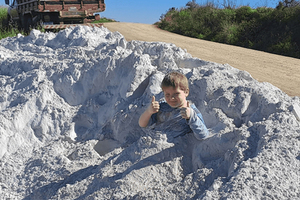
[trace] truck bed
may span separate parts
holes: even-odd
[[[63,17],[73,17],[71,16],[78,17],[90,16],[94,13],[101,12],[105,10],[105,7],[104,0],[17,0],[18,4],[18,11],[25,14],[33,11],[36,12],[60,12],[60,16]]]

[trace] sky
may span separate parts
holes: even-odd
[[[169,9],[173,7],[177,8],[181,8],[185,6],[190,0],[125,0],[105,0],[106,8],[104,12],[100,13],[100,16],[116,20],[116,21],[125,22],[141,23],[148,24],[152,24],[159,21],[161,15],[166,13]],[[196,0],[196,3],[203,5],[208,2],[212,2],[217,5],[221,5],[225,2],[231,2],[232,5],[241,6],[248,5],[253,8],[261,7],[263,6],[275,8],[280,0]],[[0,0],[0,5],[5,5],[5,0]]]

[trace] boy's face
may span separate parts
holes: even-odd
[[[166,101],[171,107],[175,108],[186,107],[187,105],[186,97],[188,96],[189,92],[188,88],[186,91],[181,90],[179,87],[174,88],[172,87],[164,87],[163,90]]]

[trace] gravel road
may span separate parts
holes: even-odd
[[[172,33],[159,29],[155,25],[134,23],[115,22],[113,23],[105,23],[104,26],[113,32],[118,31],[125,37],[127,41],[136,40],[151,42],[163,42],[172,43],[179,47],[187,50],[192,56],[208,61],[225,64],[226,63],[234,67],[248,72],[257,80],[263,82],[268,82],[279,88],[290,96],[300,96],[300,59],[292,58],[244,48],[223,44],[197,39],[187,37]]]

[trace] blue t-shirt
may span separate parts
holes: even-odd
[[[191,111],[191,115],[189,120],[183,119],[180,113],[180,108],[173,108],[165,102],[160,102],[160,108],[159,112],[152,115],[148,125],[153,126],[155,130],[162,131],[169,133],[175,137],[182,136],[188,133],[193,132],[195,136],[198,140],[203,140],[209,136],[209,132],[204,122],[202,115],[195,105],[191,103],[190,105]]]

